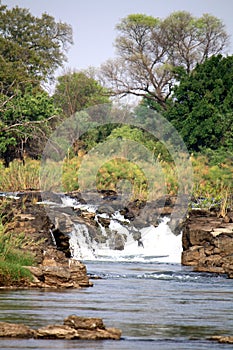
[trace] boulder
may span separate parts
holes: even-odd
[[[93,283],[89,281],[89,279],[87,275],[86,266],[80,262],[74,259],[67,259],[62,252],[57,251],[55,248],[49,248],[44,255],[44,259],[41,264],[36,267],[25,266],[25,268],[29,269],[33,276],[33,280],[30,284],[30,287],[49,288],[54,288],[58,289],[88,287],[93,286]]]
[[[98,328],[101,329],[105,329],[105,327],[101,318],[89,318],[72,315],[64,319],[64,325],[66,325],[75,329],[80,329],[93,330]]]
[[[115,328],[106,328],[101,318],[90,318],[82,317],[74,315],[71,315],[64,320],[64,325],[73,328],[78,331],[79,337],[80,339],[95,340],[107,339],[118,340],[121,338],[121,332],[119,329]]]
[[[22,324],[17,324],[2,322],[0,322],[0,337],[22,338],[31,338],[35,336],[35,331],[30,329],[30,328]]]

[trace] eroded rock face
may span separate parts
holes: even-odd
[[[27,280],[17,282],[13,287],[18,286],[28,288],[28,287],[49,288],[76,288],[92,286],[93,285],[89,280],[85,265],[80,262],[70,258],[69,239],[65,234],[71,230],[71,221],[66,213],[59,214],[60,222],[60,231],[56,234],[61,238],[56,240],[60,245],[55,242],[52,233],[55,228],[55,224],[47,214],[47,208],[39,202],[42,200],[40,192],[34,192],[19,194],[20,199],[6,199],[1,213],[7,226],[8,231],[21,234],[23,232],[30,241],[30,245],[25,248],[31,252],[35,258],[36,267],[24,267],[29,269],[34,277],[32,282]],[[52,200],[60,204],[58,196],[53,195]],[[5,201],[1,196],[0,200]],[[64,232],[60,232],[63,228]]]
[[[29,269],[33,275],[33,281],[29,285],[30,287],[49,288],[72,288],[89,287],[93,285],[89,280],[87,275],[86,266],[77,260],[71,259],[66,258],[64,254],[58,251],[54,248],[50,248],[44,252],[44,258],[41,264],[36,267],[24,267]]]
[[[217,213],[200,210],[191,211],[189,218],[184,225],[182,239],[183,246],[182,263],[184,265],[194,266],[196,271],[201,271],[219,273],[227,273],[230,278],[233,278],[233,221],[230,212],[227,217],[223,218],[217,217]]]
[[[50,325],[34,330],[31,329],[22,324],[13,324],[2,322],[0,322],[0,337],[23,338],[51,339],[64,339],[68,340],[72,339],[93,340],[101,340],[106,339],[119,340],[121,337],[121,330],[114,328],[106,328],[104,324],[102,319],[98,318],[90,318],[82,317],[71,315],[64,320],[64,324],[60,325]]]

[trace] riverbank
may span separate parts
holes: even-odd
[[[55,242],[53,234],[54,224],[48,215],[44,206],[40,204],[42,199],[40,192],[25,192],[16,196],[0,197],[1,204],[1,215],[5,230],[4,234],[5,239],[9,239],[8,249],[14,249],[14,242],[13,237],[22,237],[23,243],[21,246],[21,252],[25,254],[30,254],[34,263],[32,266],[23,266],[24,270],[28,272],[27,278],[12,279],[12,277],[8,271],[0,271],[0,288],[45,288],[56,289],[88,287],[94,285],[90,281],[87,275],[86,266],[81,262],[71,259],[69,248],[69,238],[59,231],[59,234],[65,236],[59,247]],[[2,255],[2,259],[6,258]]]

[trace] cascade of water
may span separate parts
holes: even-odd
[[[120,222],[114,219],[111,220],[108,232],[103,226],[99,224],[102,233],[106,238],[106,243],[98,243],[92,240],[91,239],[87,227],[83,224],[76,224],[74,229],[71,234],[70,239],[70,244],[72,252],[72,256],[77,259],[90,260],[136,261],[142,261],[147,262],[154,261],[175,262],[179,263],[181,259],[182,246],[181,239],[181,235],[175,236],[171,231],[168,225],[167,226],[168,220],[166,217],[159,225],[158,227],[151,226],[140,230],[141,236],[140,244],[133,237],[132,231],[139,232],[134,228],[125,226]],[[118,249],[115,249],[115,234],[117,234],[123,242],[124,247],[122,250]]]
[[[91,241],[87,226],[83,224],[75,224],[73,230],[70,234],[70,239],[69,241],[71,253],[72,257],[76,259],[94,260],[96,259],[95,252],[94,243]]]
[[[97,227],[94,235],[89,226],[75,221],[73,228],[69,235],[69,241],[72,258],[80,260],[136,261],[145,262],[157,261],[180,263],[182,249],[181,234],[177,236],[172,233],[168,225],[169,218],[163,218],[157,227],[151,226],[140,229],[135,228],[118,210],[113,213],[99,213],[97,206],[85,204],[80,204],[77,200],[63,195],[62,199],[62,206],[74,207],[87,212],[95,213],[95,219]],[[102,224],[104,220],[109,221],[107,225]]]

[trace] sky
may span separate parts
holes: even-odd
[[[16,6],[28,8],[33,15],[39,16],[45,11],[56,19],[71,25],[73,29],[74,44],[67,53],[68,60],[63,67],[78,70],[87,69],[90,67],[98,67],[107,60],[115,57],[114,48],[114,42],[117,34],[115,27],[123,18],[130,14],[139,13],[161,18],[165,18],[173,12],[180,10],[188,11],[195,16],[200,17],[204,13],[209,13],[221,19],[226,26],[227,31],[231,38],[231,45],[228,54],[233,54],[233,0],[115,0],[15,0],[2,0],[2,4],[6,5],[10,8]]]

